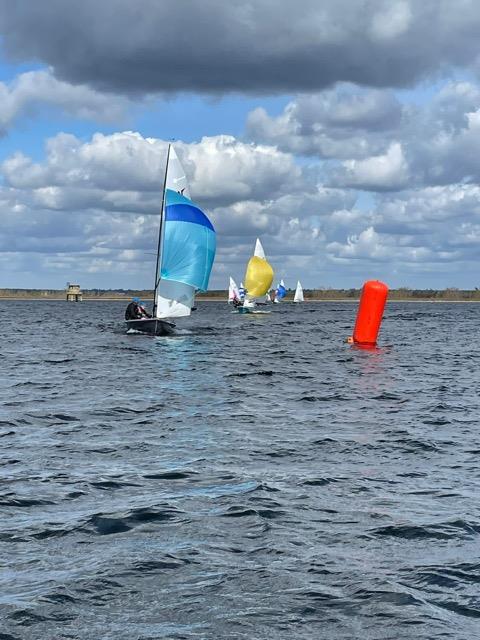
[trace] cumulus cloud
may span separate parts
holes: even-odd
[[[260,236],[278,275],[288,282],[298,271],[307,275],[306,286],[361,284],[362,277],[391,277],[394,284],[429,283],[436,278],[439,286],[452,284],[445,273],[473,273],[480,245],[480,163],[480,89],[474,81],[446,81],[450,69],[476,70],[480,10],[474,0],[462,0],[461,7],[446,0],[367,0],[361,4],[345,0],[301,0],[279,6],[271,0],[211,1],[106,0],[102,3],[47,0],[41,3],[0,0],[0,34],[3,48],[14,61],[35,60],[49,68],[23,73],[10,83],[0,83],[0,133],[8,131],[17,120],[49,106],[79,118],[116,122],[140,96],[171,92],[286,94],[292,98],[281,114],[271,114],[260,104],[248,116],[244,138],[220,134],[174,145],[186,171],[195,200],[208,211],[218,231],[218,254],[211,286],[224,286],[228,274],[241,278],[256,235]],[[35,271],[51,274],[91,277],[90,283],[106,286],[148,286],[151,279],[167,141],[131,131],[96,134],[87,139],[63,132],[48,140],[41,161],[20,149],[2,161],[0,190],[0,264],[3,273]],[[393,90],[430,77],[443,78],[445,84],[435,95],[429,87],[422,98]]]
[[[391,91],[367,90],[347,85],[312,95],[303,95],[290,102],[279,116],[272,117],[260,106],[248,115],[246,128],[248,136],[254,140],[276,145],[281,149],[297,154],[317,156],[324,158],[361,158],[382,151],[385,145],[385,138],[399,128],[402,115],[402,106]]]
[[[85,85],[76,85],[56,79],[50,69],[22,73],[10,84],[0,82],[0,135],[5,134],[15,121],[24,115],[33,115],[35,111],[45,105],[52,107],[57,107],[69,115],[80,118],[106,122],[117,122],[123,118],[128,106],[128,101],[123,98],[108,96],[97,91]]]
[[[109,192],[109,200],[122,201],[122,211],[130,202],[134,210],[144,210],[145,204],[154,205],[150,193],[158,194],[162,186],[168,142],[152,138],[146,138],[137,132],[126,132],[107,135],[97,133],[86,143],[70,134],[59,134],[47,142],[45,163],[38,163],[18,152],[3,162],[2,170],[7,185],[19,189],[37,189],[46,206],[50,201],[53,208],[61,208],[67,196],[78,197],[82,193],[85,203],[92,197],[96,198],[102,191]],[[176,143],[175,148],[190,178],[191,189],[196,198],[210,206],[226,205],[241,200],[263,200],[277,194],[296,192],[301,182],[301,170],[295,163],[291,155],[281,152],[270,146],[247,144],[231,136],[204,137],[199,143]],[[134,197],[131,192],[139,192],[143,196]],[[157,202],[150,212],[159,210]]]
[[[360,160],[347,160],[342,163],[341,169],[333,172],[332,181],[336,186],[350,187],[367,190],[382,191],[399,190],[407,185],[409,177],[408,165],[401,144],[395,142],[390,145],[385,154],[374,156]]]
[[[349,216],[350,231],[343,235],[337,233],[335,241],[327,243],[326,250],[329,261],[344,268],[356,268],[371,275],[382,273],[391,274],[392,282],[421,286],[452,286],[462,281],[463,286],[478,286],[475,268],[480,245],[480,194],[478,186],[459,184],[446,187],[432,187],[405,191],[395,195],[386,194],[379,197],[374,207],[363,216]]]
[[[337,285],[352,286],[369,277],[390,277],[390,284],[432,283],[432,278],[445,277],[446,270],[468,273],[469,266],[477,262],[480,233],[480,193],[477,184],[466,183],[426,186],[409,184],[407,158],[400,143],[392,142],[384,154],[340,163],[336,187],[322,184],[321,173],[271,145],[247,143],[231,136],[212,136],[193,143],[176,142],[175,147],[186,170],[194,199],[207,210],[218,232],[218,254],[211,287],[223,287],[229,273],[241,279],[256,236],[260,236],[279,278],[283,277],[287,284],[301,273],[306,275],[305,286]],[[0,258],[8,255],[11,259],[5,273],[23,269],[26,263],[22,256],[30,254],[32,267],[63,280],[76,277],[91,286],[150,286],[154,258],[161,187],[167,141],[145,137],[134,131],[108,135],[96,134],[86,141],[64,133],[56,136],[47,142],[45,159],[37,162],[19,152],[6,159],[1,167],[4,182],[0,189]],[[476,124],[467,118],[464,125],[451,129],[451,135],[461,135]],[[361,189],[376,189],[377,196],[366,201],[361,197]],[[439,286],[452,285],[452,279],[439,281]],[[470,109],[468,98],[464,108]]]
[[[68,262],[70,254],[75,254],[76,269],[81,268],[87,273],[107,274],[118,283],[129,263],[139,280],[144,271],[142,264],[152,260],[147,255],[154,255],[167,141],[145,137],[135,132],[124,132],[110,135],[96,134],[88,141],[82,141],[69,134],[59,134],[47,142],[45,161],[37,162],[19,152],[6,159],[2,166],[4,185],[0,190],[0,216],[2,220],[0,251],[40,253],[49,270]],[[338,190],[318,188],[309,174],[306,178],[291,156],[268,146],[247,144],[227,135],[201,139],[198,143],[176,143],[175,148],[185,167],[194,199],[207,209],[219,232],[219,256],[224,251],[228,262],[236,253],[240,263],[250,251],[251,235],[282,236],[299,209],[303,212],[302,229],[310,235],[305,219],[326,215],[331,207],[344,206],[353,199]]]
[[[282,4],[281,11],[273,0],[226,2],[222,0],[184,0],[142,0],[133,3],[129,0],[82,1],[48,0],[41,2],[0,0],[0,26],[5,50],[16,60],[38,60],[52,66],[57,76],[74,84],[87,84],[98,89],[121,93],[151,93],[167,91],[193,91],[211,93],[236,91],[261,93],[315,91],[341,81],[380,87],[408,85],[429,74],[457,66],[473,64],[477,55],[480,12],[476,0],[462,0],[461,7],[447,0],[368,0],[359,4],[346,0],[299,0]]]
[[[480,89],[471,82],[462,81],[448,83],[422,105],[403,103],[388,90],[368,90],[358,87],[342,86],[310,96],[300,96],[291,101],[279,116],[271,116],[262,108],[254,109],[247,118],[247,134],[251,139],[275,146],[284,151],[324,160],[322,168],[326,182],[332,185],[378,192],[408,188],[463,183],[478,183],[480,179],[478,152],[480,144]]]

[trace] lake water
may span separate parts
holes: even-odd
[[[122,319],[125,305],[115,302],[52,302],[4,301],[0,303],[2,372],[0,387],[0,640],[286,639],[472,639],[480,636],[480,340],[480,304],[389,303],[377,350],[358,350],[342,342],[352,331],[357,305],[346,303],[281,304],[265,316],[234,315],[226,304],[201,302],[190,319],[181,320],[177,337],[156,338],[125,334]]]

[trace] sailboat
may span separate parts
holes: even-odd
[[[243,282],[240,283],[239,292],[240,300],[243,301],[245,297],[245,288]]]
[[[242,306],[237,307],[240,313],[253,313],[256,306],[256,299],[265,296],[271,286],[273,279],[273,269],[266,259],[263,247],[259,239],[257,238],[255,246],[254,254],[248,262],[245,277],[245,298]]]
[[[282,299],[286,296],[287,292],[284,282],[283,278],[278,285],[277,283],[277,287],[275,291],[275,298],[274,302],[276,303],[280,303]]]
[[[304,298],[303,289],[301,284],[300,281],[297,281],[296,292],[295,290],[294,301],[295,303],[304,302]]]
[[[216,246],[216,233],[210,221],[203,211],[191,200],[185,173],[172,145],[168,149],[164,183],[163,187],[155,272],[154,301],[152,317],[126,321],[128,328],[152,335],[167,335],[173,332],[175,325],[171,319],[190,315],[194,302],[195,292],[207,290],[211,269],[214,261]]]
[[[240,292],[235,281],[231,276],[229,282],[228,302],[231,303],[235,300],[240,300],[241,298]]]

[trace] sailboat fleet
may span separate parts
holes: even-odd
[[[216,238],[215,229],[205,213],[192,201],[185,172],[171,143],[168,148],[159,221],[156,261],[154,276],[154,300],[152,316],[126,320],[127,330],[154,335],[167,335],[173,332],[175,327],[173,319],[190,315],[193,308],[196,292],[207,290],[216,249]],[[257,238],[253,254],[247,264],[244,281],[238,287],[234,279],[230,276],[228,299],[239,313],[269,313],[256,308],[269,302],[280,303],[288,293],[282,278],[275,290],[271,290],[274,272],[266,257],[261,241]],[[298,280],[293,302],[304,302],[302,286]]]
[[[260,240],[257,238],[253,255],[248,262],[245,277],[245,288],[242,283],[238,288],[234,280],[230,275],[230,280],[228,298],[228,302],[232,303],[238,313],[269,313],[266,311],[257,310],[258,306],[267,304],[271,302],[278,304],[287,296],[287,290],[283,279],[277,284],[276,288],[269,293],[273,280],[273,270],[266,258],[264,250]],[[295,303],[304,302],[303,288],[299,280],[297,283],[294,298]]]
[[[257,307],[265,297],[271,286],[274,274],[273,269],[267,260],[265,254],[263,247],[259,239],[257,238],[253,255],[249,260],[247,264],[245,276],[245,286],[243,289],[243,297],[241,296],[234,303],[239,313],[253,313],[258,312]]]

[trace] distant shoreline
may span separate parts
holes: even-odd
[[[388,298],[388,303],[399,302],[413,303],[420,302],[439,303],[443,304],[448,303],[480,303],[480,299],[457,299],[435,298]],[[67,303],[66,297],[32,296],[19,296],[0,296],[0,301],[30,301],[49,302],[54,301]],[[303,303],[330,303],[334,302],[343,303],[359,303],[359,298],[319,298],[315,299],[305,299]],[[103,301],[106,302],[123,302],[127,304],[132,299],[125,297],[107,297],[103,296],[97,297],[90,297],[88,296],[83,298],[82,303]],[[197,302],[214,302],[227,303],[226,299],[214,297],[209,298],[197,297]],[[283,300],[281,304],[294,304],[292,299]],[[154,299],[142,297],[142,300],[147,303],[152,303]]]
[[[451,287],[443,289],[413,289],[406,287],[390,288],[388,295],[388,302],[480,302],[480,289],[462,289]],[[154,301],[152,289],[135,290],[131,289],[107,289],[93,288],[80,290],[80,286],[76,285],[76,294],[81,296],[83,302],[96,301],[124,302],[126,306],[135,296],[150,304]],[[0,300],[29,300],[66,301],[66,290],[52,289],[0,288]],[[356,288],[342,289],[326,288],[304,289],[305,302],[359,302],[362,290]],[[227,302],[228,290],[212,289],[206,292],[198,292],[195,299],[199,302]],[[294,291],[290,289],[282,302],[293,302]]]

